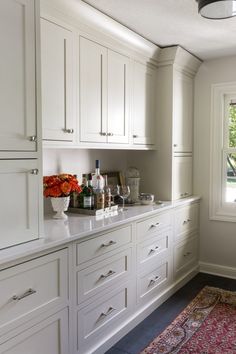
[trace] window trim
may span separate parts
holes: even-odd
[[[211,88],[211,102],[210,141],[210,185],[209,216],[210,220],[214,220],[236,222],[236,203],[225,203],[223,200],[223,192],[225,183],[225,179],[222,166],[224,160],[223,160],[226,150],[224,145],[225,119],[225,95],[236,95],[236,82],[230,82],[232,83],[213,84]]]

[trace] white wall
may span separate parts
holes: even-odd
[[[228,222],[210,221],[209,218],[209,168],[211,156],[210,155],[210,133],[211,85],[215,83],[236,82],[236,57],[230,57],[222,59],[214,60],[204,62],[201,66],[195,79],[195,106],[194,129],[194,194],[201,195],[202,199],[201,203],[200,224],[200,261],[225,266],[234,267],[236,272],[236,224]]]

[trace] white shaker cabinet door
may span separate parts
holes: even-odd
[[[80,36],[80,85],[79,89],[80,95],[80,141],[85,142],[107,142],[107,127],[106,123],[107,113],[107,97],[106,93],[107,89],[107,49],[96,43]]]
[[[173,146],[174,152],[192,152],[192,141],[193,119],[193,79],[182,73],[175,71],[174,74],[174,95],[173,118]]]
[[[141,63],[135,62],[134,73],[134,87],[133,110],[133,144],[155,144],[155,131],[156,109],[156,75],[155,70]]]
[[[180,157],[175,156],[174,158],[173,156],[173,199],[176,200],[191,196],[192,194],[192,157],[190,156],[178,156]]]
[[[0,150],[5,151],[36,151],[36,118],[35,73],[35,15],[34,0],[0,0],[0,43],[1,51],[0,80],[0,144]]]
[[[0,160],[0,184],[1,188],[0,209],[0,249],[13,245],[18,244],[38,238],[39,230],[39,218],[38,214],[39,190],[38,164],[37,160]]]
[[[73,36],[72,32],[58,25],[41,18],[41,62],[42,84],[42,113],[43,135],[43,139],[47,140],[72,141],[74,135],[73,90]]]
[[[108,100],[108,117],[107,126],[108,142],[115,143],[128,143],[129,137],[129,122],[130,104],[129,99],[130,95],[129,74],[129,59],[122,55],[113,51],[109,50],[108,53],[108,84],[107,88]]]
[[[21,331],[20,335],[15,336],[2,344],[0,342],[0,354],[65,354],[69,354],[68,335],[68,311],[69,310],[65,309],[57,313],[42,321],[37,324],[33,325],[24,331]]]

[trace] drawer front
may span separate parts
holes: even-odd
[[[138,300],[139,302],[149,296],[154,296],[158,295],[158,292],[162,290],[167,283],[169,279],[169,271],[170,273],[168,260],[165,260],[158,266],[155,265],[152,269],[147,272],[143,273],[141,273],[138,277],[137,289],[138,293]]]
[[[12,324],[17,325],[17,321],[21,319],[27,320],[27,316],[38,314],[46,310],[55,305],[59,305],[67,301],[68,296],[67,291],[68,287],[67,260],[67,250],[62,250],[57,252],[38,258],[2,271],[0,273],[0,329],[2,329],[6,326]]]
[[[143,221],[137,223],[137,234],[138,240],[139,242],[151,237],[165,227],[167,227],[171,226],[171,214],[170,212],[162,214],[159,214],[154,217],[149,218]]]
[[[196,230],[198,227],[198,217],[199,205],[197,204],[192,204],[192,205],[178,209],[176,211],[174,215],[175,233],[175,239],[179,239],[183,238],[189,233]]]
[[[167,229],[168,230],[163,230],[160,236],[150,239],[138,245],[137,244],[137,248],[138,264],[141,265],[147,262],[147,261],[156,259],[156,260],[160,259],[164,256],[165,256],[169,249],[170,241],[172,233],[172,231]]]
[[[177,245],[174,250],[174,272],[176,276],[178,276],[182,275],[186,272],[191,269],[192,265],[197,262],[198,258],[198,237],[190,238],[187,242],[183,242]]]
[[[116,326],[120,326],[129,314],[133,306],[132,304],[133,298],[131,286],[125,283],[123,286],[112,291],[105,293],[104,296],[93,302],[89,305],[78,311],[77,316],[77,323],[78,347],[77,349],[80,354],[91,353],[95,352],[97,347],[102,340],[103,336],[105,338],[111,330],[115,330]]]
[[[127,244],[132,243],[132,238],[131,227],[130,225],[120,229],[109,232],[103,235],[97,237],[93,239],[76,244],[77,261],[77,265],[81,264],[94,258],[100,256],[120,247]]]
[[[131,248],[120,253],[101,262],[95,264],[87,268],[77,272],[77,303],[80,303],[103,290],[109,286],[114,286],[119,281],[131,273]]]

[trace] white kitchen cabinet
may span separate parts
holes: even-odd
[[[10,246],[35,239],[39,238],[39,185],[41,182],[39,179],[39,164],[37,159],[27,160],[0,160],[0,185],[2,186],[1,191],[0,208],[1,212],[0,235],[0,248],[2,248]]]
[[[35,4],[34,0],[1,0],[0,5],[0,40],[1,44],[0,89],[1,94],[0,99],[1,124],[0,133],[0,150],[5,151],[36,151],[37,147],[36,140],[36,87],[35,74],[36,70],[35,23]]]
[[[19,334],[1,343],[0,339],[0,354],[11,354],[69,354],[68,333],[68,309],[65,309],[35,324],[33,324],[19,333]]]
[[[157,101],[159,138],[158,165],[156,169],[158,182],[157,184],[156,193],[161,200],[174,200],[187,197],[192,194],[192,151],[193,117],[193,89],[194,77],[201,63],[198,59],[180,47],[172,47],[170,48],[164,48],[161,53],[159,65],[157,72]]]
[[[156,70],[149,66],[138,62],[134,62],[134,78],[133,99],[132,130],[133,144],[148,145],[155,145],[156,112]]]
[[[183,198],[188,197],[192,195],[192,156],[174,156],[173,159],[173,189],[172,196],[173,200],[177,200]]]
[[[42,113],[43,135],[43,139],[47,140],[66,141],[73,141],[75,130],[73,99],[73,33],[69,30],[47,20],[42,18],[41,21],[41,68],[42,102]]]
[[[129,133],[129,98],[130,94],[129,81],[129,59],[122,55],[106,48],[86,38],[80,37],[80,142],[108,143],[128,143]]]
[[[174,153],[183,152],[192,152],[192,144],[193,122],[193,78],[186,74],[180,71],[174,70],[173,77],[173,147]]]

